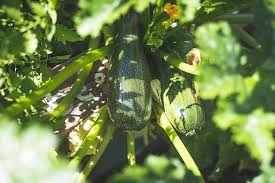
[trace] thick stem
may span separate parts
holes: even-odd
[[[81,89],[88,77],[92,68],[93,64],[94,63],[91,63],[84,67],[80,72],[71,90],[70,91],[58,105],[50,114],[50,117],[55,118],[57,118],[61,116],[69,106],[78,93]]]
[[[222,20],[227,21],[231,23],[235,23],[239,24],[246,23],[253,23],[255,20],[255,15],[251,14],[224,14],[226,15],[222,15],[215,18],[215,20]]]
[[[160,56],[168,63],[181,70],[190,74],[197,75],[199,74],[195,67],[191,65],[184,62],[183,61],[183,60],[177,58],[167,53],[165,53],[161,51],[160,52]]]
[[[44,96],[52,91],[56,88],[61,84],[73,74],[81,69],[86,65],[95,61],[105,56],[110,53],[111,49],[111,45],[108,45],[98,49],[90,51],[86,54],[77,59],[70,64],[62,71],[58,73],[54,76],[47,82],[39,88],[30,94],[25,97],[20,98],[17,102],[12,104],[6,108],[1,112],[15,117],[21,114],[26,109],[40,101]]]
[[[78,151],[76,152],[75,156],[70,162],[70,166],[74,167],[78,166],[78,165],[83,158],[85,156],[91,145],[97,137],[98,135],[104,127],[108,118],[107,106],[106,105],[101,108],[100,113],[97,119],[93,125],[89,132],[83,141],[83,143],[80,147]]]
[[[247,32],[237,25],[232,25],[233,30],[237,33],[240,38],[248,45],[260,52],[263,51],[262,48],[262,46],[257,40],[247,33]]]
[[[196,14],[195,20],[192,23],[198,26],[204,23],[213,21],[216,17],[224,15],[230,13],[234,11],[238,11],[247,8],[254,7],[256,3],[259,3],[255,0],[250,0],[252,1],[244,1],[239,3],[235,3],[231,1],[222,1],[218,3],[211,3],[210,7],[209,6],[203,7],[198,10]],[[210,13],[204,10],[207,10],[204,8],[209,8],[212,6],[213,10]],[[225,7],[227,8],[224,8]]]
[[[133,132],[127,132],[127,149],[128,155],[127,153],[128,162],[130,166],[134,166],[136,163],[135,145],[135,133]]]
[[[81,182],[85,182],[86,179],[97,163],[100,158],[103,154],[110,141],[112,138],[115,131],[115,128],[113,124],[112,123],[108,123],[107,129],[105,134],[104,135],[103,140],[99,145],[99,146],[95,155],[92,155],[85,167],[81,172],[80,175]]]
[[[187,168],[188,169],[192,171],[194,175],[199,177],[201,183],[203,183],[205,182],[201,173],[199,169],[194,161],[192,157],[179,137],[173,127],[170,123],[166,116],[164,112],[160,107],[159,105],[155,105],[156,112],[159,117],[159,124],[163,129],[167,135],[181,157],[185,164]]]

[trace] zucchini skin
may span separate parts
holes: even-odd
[[[138,33],[138,18],[136,13],[131,9],[125,16],[120,19],[115,26],[116,37],[114,41],[114,47],[111,58],[111,66],[108,75],[108,86],[109,88],[107,105],[109,110],[109,115],[111,119],[116,125],[116,126],[125,131],[132,131],[141,130],[149,119],[151,114],[151,97],[150,80],[151,80],[148,63],[147,63],[140,41]]]
[[[162,100],[165,113],[168,119],[177,131],[182,134],[188,135],[192,135],[202,128],[205,122],[205,117],[203,109],[201,104],[198,98],[195,94],[195,90],[193,87],[192,81],[186,77],[186,74],[170,65],[162,60],[156,60],[158,63],[159,77],[161,84],[162,96]]]

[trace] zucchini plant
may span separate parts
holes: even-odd
[[[248,176],[237,178],[235,182],[247,181],[258,175],[253,181],[271,182],[274,178],[274,134],[275,108],[270,99],[274,99],[274,55],[275,9],[273,0],[262,1],[258,0],[249,1],[241,0],[226,1],[220,0],[196,0],[192,1],[168,0],[151,0],[141,1],[129,0],[97,1],[79,0],[79,2],[31,1],[4,2],[0,9],[0,38],[4,40],[0,45],[0,77],[0,91],[1,113],[17,120],[23,127],[31,119],[41,120],[45,126],[49,126],[55,132],[63,131],[63,141],[70,141],[71,160],[68,167],[81,167],[77,177],[81,183],[87,181],[89,175],[93,175],[97,172],[94,168],[111,146],[112,138],[119,134],[124,134],[127,139],[119,144],[127,144],[127,153],[123,154],[131,167],[141,162],[138,140],[142,138],[145,149],[153,150],[154,139],[161,139],[172,147],[166,155],[179,155],[188,170],[195,177],[192,181],[203,182],[225,182],[223,175],[228,175],[228,166],[237,170],[232,173],[248,171]],[[90,75],[94,76],[95,69],[106,70],[106,83],[102,73],[97,76],[103,78],[92,81],[94,90],[100,85],[104,85],[101,94],[105,92],[107,101],[100,101],[92,115],[75,124],[68,125],[68,111],[75,104],[74,99],[79,98],[86,82],[91,82]],[[56,92],[61,85],[73,78],[73,86],[66,91],[66,95],[49,111],[45,112],[45,101],[50,93]],[[91,93],[87,98],[81,97],[92,105],[96,97]],[[232,154],[241,152],[242,156],[235,158],[228,158],[232,149]],[[49,70],[58,68],[60,63],[65,65],[53,75]],[[84,113],[88,109],[79,104],[80,111]],[[21,46],[15,47],[13,40],[18,40]],[[66,8],[77,7],[69,12]],[[267,104],[262,106],[261,101]]]

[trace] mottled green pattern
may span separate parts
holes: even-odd
[[[160,78],[162,87],[163,97],[163,102],[165,113],[167,117],[172,124],[176,130],[183,134],[190,135],[194,134],[197,130],[201,129],[204,123],[204,113],[195,90],[193,89],[191,81],[187,79],[183,73],[164,62],[165,61],[159,61]]]
[[[140,130],[144,127],[150,116],[151,112],[151,100],[150,79],[150,75],[147,62],[140,44],[138,34],[138,25],[137,15],[133,12],[130,11],[130,13],[123,17],[116,26],[117,36],[115,40],[115,46],[112,54],[111,63],[111,68],[109,72],[109,90],[108,103],[109,113],[112,120],[118,127],[126,131]]]

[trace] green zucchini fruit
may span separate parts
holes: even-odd
[[[150,117],[151,113],[151,97],[150,80],[151,80],[148,63],[147,62],[143,51],[138,33],[138,16],[132,9],[127,14],[120,19],[115,26],[115,31],[116,35],[114,39],[114,47],[111,58],[111,66],[108,75],[108,85],[109,89],[108,96],[108,106],[110,118],[117,126],[125,131],[133,131],[142,129],[146,124]]]
[[[165,113],[168,119],[177,131],[183,134],[188,135],[192,135],[202,128],[205,119],[203,109],[195,90],[193,87],[192,81],[188,78],[186,74],[170,65],[162,60],[154,60],[157,62],[159,73],[159,77],[161,85],[162,97],[162,101]]]

